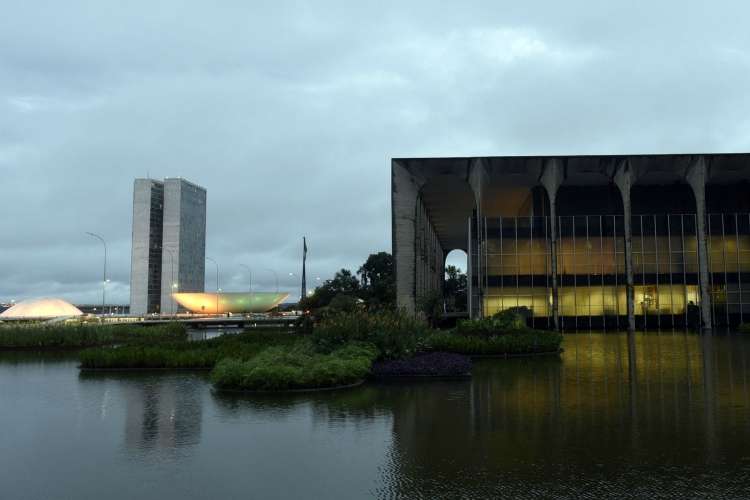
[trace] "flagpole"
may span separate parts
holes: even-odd
[[[303,300],[306,296],[306,256],[307,252],[306,237],[303,237],[303,255],[302,268],[301,289],[301,293],[300,300]]]

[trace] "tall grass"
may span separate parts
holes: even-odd
[[[317,348],[323,352],[329,352],[351,342],[365,342],[373,344],[378,350],[380,358],[393,359],[411,356],[419,349],[421,340],[425,338],[430,329],[426,323],[401,311],[383,311],[372,313],[358,311],[349,313],[343,313],[328,317],[315,327],[312,334],[312,338]]]
[[[132,344],[113,347],[101,347],[84,350],[80,354],[81,368],[88,369],[210,369],[220,360],[227,357],[232,357],[243,360],[251,358],[264,349],[271,346],[281,346],[293,344],[298,339],[294,335],[276,332],[270,333],[250,332],[233,335],[226,335],[207,340],[188,342],[169,342],[153,344]]]
[[[44,350],[65,349],[72,349],[106,345],[150,343],[169,341],[182,341],[187,339],[186,328],[178,323],[171,323],[163,325],[147,326],[136,324],[103,325],[79,324],[67,325],[63,324],[47,325],[43,324],[20,324],[0,326],[0,349],[40,349]]]
[[[558,351],[562,341],[562,335],[555,332],[529,329],[527,330],[493,336],[479,335],[462,335],[449,331],[437,332],[429,336],[425,343],[426,349],[434,351],[441,351],[471,355],[504,355],[509,354],[516,355]]]

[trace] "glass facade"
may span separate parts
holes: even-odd
[[[562,328],[620,328],[626,325],[626,299],[625,242],[622,215],[557,216],[557,250],[558,308]],[[639,327],[683,327],[698,321],[699,289],[696,214],[632,215],[632,255],[634,279],[635,314]],[[552,232],[549,216],[484,218],[482,304],[484,316],[513,307],[528,307],[534,323],[550,323],[552,314]],[[737,324],[750,314],[750,214],[710,214],[707,219],[713,320],[715,324]]]
[[[750,320],[750,214],[710,214],[707,221],[708,243],[712,312],[715,322],[730,324]]]

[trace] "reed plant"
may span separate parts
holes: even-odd
[[[441,351],[471,355],[516,355],[555,352],[559,351],[563,336],[557,332],[527,329],[518,331],[496,335],[467,335],[449,331],[435,332],[426,339],[425,346],[427,350],[436,351]]]
[[[17,324],[0,326],[0,349],[37,349],[41,350],[74,349],[105,345],[149,343],[182,341],[186,340],[187,336],[184,326],[178,323],[172,323],[161,325],[148,326],[137,324],[89,324],[83,323],[50,325],[41,323]]]
[[[357,311],[339,314],[328,317],[315,326],[312,335],[313,342],[320,351],[329,352],[351,342],[366,342],[375,346],[378,350],[380,359],[395,359],[411,356],[419,350],[421,342],[431,330],[425,322],[401,311],[391,311],[385,310],[373,313],[362,311]]]
[[[277,332],[248,332],[234,335],[225,335],[207,340],[188,342],[184,341],[147,344],[143,343],[93,348],[82,351],[79,357],[82,369],[211,369],[221,358],[232,357],[244,360],[249,359],[268,347],[275,346],[290,345],[297,341],[298,336]]]

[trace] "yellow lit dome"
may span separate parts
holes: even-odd
[[[39,298],[26,300],[18,303],[0,314],[0,318],[5,319],[40,319],[64,317],[79,316],[83,315],[82,311],[68,302],[61,299],[51,298]]]

